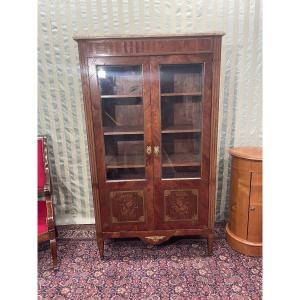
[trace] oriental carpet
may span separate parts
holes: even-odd
[[[48,243],[40,245],[38,252],[38,299],[139,299],[175,299],[218,299],[222,300],[231,299],[249,299],[253,300],[262,298],[262,258],[248,257],[233,250],[226,242],[224,234],[224,226],[217,226],[213,257],[206,257],[206,240],[193,237],[173,238],[161,245],[157,246],[148,245],[137,239],[117,239],[105,241],[105,258],[101,260],[98,252],[93,225],[71,225],[67,226],[58,226],[58,259],[59,265],[57,270],[53,270]]]

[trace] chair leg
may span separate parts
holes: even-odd
[[[50,242],[50,248],[53,264],[53,265],[56,269],[57,265],[57,246],[56,239],[51,239]]]

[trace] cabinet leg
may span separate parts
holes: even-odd
[[[211,256],[213,253],[213,248],[214,236],[213,234],[209,234],[207,238],[207,252],[208,256]]]
[[[104,256],[104,240],[97,237],[97,243],[99,251],[100,257],[103,258]]]
[[[50,242],[50,248],[53,264],[54,268],[58,267],[57,266],[57,244],[55,239],[51,239]]]

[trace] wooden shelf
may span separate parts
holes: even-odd
[[[173,155],[166,156],[168,155],[163,155],[162,160],[162,167],[171,167],[190,166],[200,166],[200,155],[190,154],[173,154]]]
[[[176,93],[161,93],[161,97],[168,97],[183,96],[202,96],[202,93],[201,92],[197,92],[183,93],[178,93],[174,92]]]
[[[144,134],[144,131],[142,126],[117,126],[115,127],[103,127],[105,137],[107,135],[129,135]]]
[[[118,98],[116,99],[121,98],[119,99],[124,98],[141,98],[144,96],[140,95],[135,95],[129,94],[127,95],[101,95],[101,96],[102,99],[113,98],[115,99]]]
[[[145,159],[143,155],[134,155],[130,156],[106,156],[106,168],[109,169],[115,169],[119,168],[123,169],[132,168],[141,168],[145,167]]]
[[[173,168],[171,168],[172,170],[172,172],[166,172],[167,168],[166,168],[162,170],[165,171],[162,175],[162,180],[171,180],[175,179],[186,180],[200,178],[200,170],[199,168],[197,172],[194,172],[189,170],[183,171],[185,170],[179,171],[178,171]],[[186,167],[182,167],[180,168],[184,168]]]
[[[172,125],[174,126],[169,126],[161,130],[161,133],[196,133],[201,132],[201,129],[199,128],[194,128],[193,126],[189,125]]]

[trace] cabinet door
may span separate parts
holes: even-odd
[[[151,93],[153,124],[154,166],[154,178],[155,184],[154,193],[156,224],[157,228],[197,228],[208,226],[208,213],[209,205],[208,200],[210,153],[210,126],[211,104],[212,72],[212,55],[176,55],[153,57],[151,61],[151,80],[152,84]]]
[[[262,174],[260,173],[252,173],[251,182],[251,190],[250,195],[249,212],[248,233],[248,237],[247,239],[252,242],[262,242]]]
[[[244,160],[244,159],[233,157],[232,164],[231,181],[230,204],[230,208],[229,229],[236,235],[246,240],[248,235],[248,226],[249,206],[250,188],[251,178],[251,174],[247,168],[244,171],[243,166],[248,165],[249,162]]]
[[[151,153],[152,148],[147,146],[152,144],[151,135],[151,118],[149,81],[145,79],[149,73],[149,66],[148,59],[143,57],[135,58],[89,58],[89,77],[93,116],[97,168],[100,194],[101,223],[103,231],[140,230],[145,230],[153,227],[153,165]]]

